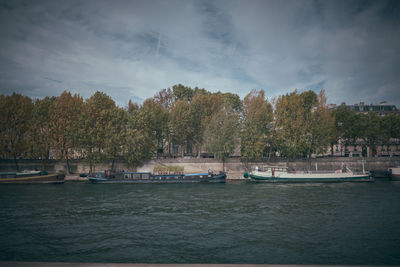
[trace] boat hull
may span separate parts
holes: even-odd
[[[49,174],[47,175],[28,176],[24,177],[18,177],[0,178],[0,184],[60,184],[64,183],[65,174]]]
[[[190,176],[189,177],[183,176],[163,175],[151,177],[147,179],[135,179],[113,178],[106,178],[92,177],[88,177],[88,180],[93,183],[103,183],[136,184],[160,184],[183,183],[226,183],[226,174],[224,173],[222,174],[213,175],[210,177],[207,176],[202,178],[198,177]]]
[[[400,181],[400,175],[393,175],[393,173],[391,177],[393,181]]]
[[[391,177],[393,181],[400,181],[400,167],[396,167],[398,168],[391,168],[389,169],[391,173]]]
[[[250,174],[251,181],[264,182],[308,182],[306,183],[315,182],[319,183],[324,182],[373,182],[374,178],[367,175],[360,175],[336,176],[329,176],[325,175],[325,177],[312,176],[302,175],[304,176],[299,175],[295,176],[283,176],[277,177],[258,175],[254,174]]]
[[[391,170],[374,170],[369,172],[371,173],[371,176],[373,176],[375,180],[382,180],[380,181],[388,180],[392,180],[392,175],[390,171]]]

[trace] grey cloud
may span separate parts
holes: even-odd
[[[398,86],[400,79],[398,68],[400,61],[399,52],[399,5],[394,1],[177,1],[0,1],[0,93],[16,91],[33,96],[58,95],[66,88],[87,97],[96,90],[102,90],[111,95],[123,107],[130,98],[143,99],[153,96],[156,91],[179,83],[206,88],[210,90],[233,91],[243,97],[253,88],[265,89],[268,95],[275,96],[296,89],[326,90],[329,102],[377,102],[384,100],[400,105]]]

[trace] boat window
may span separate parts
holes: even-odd
[[[134,179],[140,179],[140,174],[136,173],[132,173],[134,174],[131,174],[131,178]]]

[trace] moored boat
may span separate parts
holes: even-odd
[[[376,181],[381,180],[379,181],[392,180],[391,173],[391,171],[389,170],[372,170],[371,169],[370,174]]]
[[[88,180],[93,183],[138,183],[136,184],[145,183],[226,183],[226,173],[222,172],[215,174],[211,172],[205,173],[198,173],[184,174],[180,173],[176,174],[153,174],[149,172],[129,172],[111,173],[106,171],[106,172],[95,173],[94,175],[89,175]]]
[[[322,171],[314,172],[297,172],[295,171],[289,172],[287,167],[275,166],[264,166],[262,170],[256,167],[256,169],[249,174],[245,173],[244,177],[246,178],[250,177],[252,181],[267,182],[371,182],[375,179],[368,174],[355,174],[347,168],[345,168],[345,171],[341,170],[338,170],[334,172],[320,172]]]
[[[400,167],[392,167],[394,168],[389,168],[389,173],[390,171],[391,175],[392,180],[399,181],[400,181]]]
[[[17,183],[20,184],[57,184],[64,183],[65,174],[61,173],[49,174],[47,172],[35,171],[26,171],[24,172],[0,172],[0,184],[13,184]]]

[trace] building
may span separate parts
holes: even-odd
[[[379,102],[381,103],[379,104],[373,104],[365,105],[363,101],[358,104],[351,105],[347,105],[344,103],[340,104],[342,105],[346,105],[349,109],[354,111],[358,113],[362,113],[375,112],[383,116],[392,113],[399,113],[399,111],[395,105],[388,105],[386,101]],[[330,109],[334,109],[338,107],[336,104],[329,104],[328,107]]]
[[[334,156],[339,157],[365,157],[369,156],[378,157],[400,157],[400,140],[393,138],[386,144],[379,144],[372,148],[368,147],[362,139],[358,139],[355,144],[351,145],[347,145],[341,140],[330,148],[328,149],[327,153]]]

